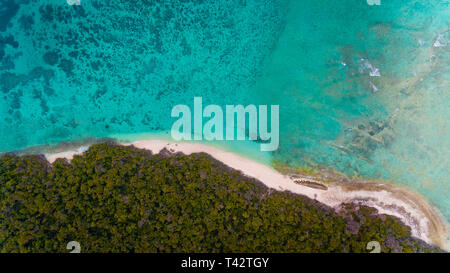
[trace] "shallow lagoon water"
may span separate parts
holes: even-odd
[[[267,162],[276,160],[295,166],[326,166],[348,175],[388,181],[408,187],[420,193],[436,206],[450,223],[449,175],[450,129],[449,91],[450,83],[450,3],[443,0],[418,1],[382,0],[380,6],[369,6],[365,0],[343,0],[315,1],[311,0],[221,1],[81,1],[81,6],[70,6],[63,0],[34,1],[30,0],[1,1],[0,47],[0,153],[45,144],[122,135],[163,134],[170,129],[174,120],[170,115],[171,108],[178,104],[192,105],[194,96],[202,96],[204,104],[280,104],[280,147],[276,152],[260,155],[253,143],[225,142],[227,149]]]

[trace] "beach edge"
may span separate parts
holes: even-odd
[[[154,155],[165,149],[172,153],[182,153],[188,155],[195,153],[205,153],[231,168],[239,171],[244,175],[262,182],[266,187],[281,191],[289,191],[296,194],[303,195],[311,199],[316,200],[336,210],[344,203],[355,203],[377,209],[379,213],[397,217],[406,225],[410,227],[412,235],[428,243],[449,251],[447,243],[449,230],[439,211],[420,195],[404,187],[365,180],[346,182],[338,182],[331,180],[323,181],[318,177],[302,175],[297,173],[285,174],[270,166],[222,149],[204,144],[153,139],[143,140],[128,142],[117,142],[118,145],[130,146],[151,151]],[[43,154],[50,163],[61,157],[71,161],[73,156],[83,153],[89,145],[74,149]]]

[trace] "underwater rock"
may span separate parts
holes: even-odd
[[[371,82],[369,82],[370,86],[375,94],[377,92],[380,90]]]
[[[433,44],[434,47],[443,47],[447,46],[447,41],[445,39],[444,34],[439,34],[434,43]]]
[[[377,77],[381,76],[381,74],[378,68],[374,67],[367,59],[363,58],[362,57],[359,61],[360,65],[359,70],[358,68],[360,74],[362,74],[366,72],[367,71],[369,71],[369,76],[373,77]]]
[[[14,0],[2,0],[0,6],[0,31],[5,31],[10,21],[16,14],[18,12],[19,6],[20,5],[16,4]]]
[[[58,63],[59,59],[59,54],[55,51],[49,51],[44,54],[43,57],[44,62],[48,64],[53,66],[54,65]]]
[[[0,87],[2,92],[4,93],[8,93],[13,89],[21,82],[22,78],[13,73],[9,72],[6,72],[0,75]]]
[[[65,72],[67,76],[71,76],[74,68],[75,67],[74,63],[70,60],[66,59],[62,59],[59,65],[60,68]]]

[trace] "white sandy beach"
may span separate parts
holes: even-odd
[[[251,160],[236,154],[228,152],[206,145],[194,143],[178,143],[160,140],[141,140],[130,143],[121,143],[125,145],[132,145],[138,148],[150,150],[154,153],[158,153],[164,148],[172,152],[181,152],[188,155],[194,153],[204,152],[234,169],[241,171],[245,175],[257,179],[270,188],[282,191],[288,190],[295,193],[304,195],[337,209],[342,203],[355,202],[376,208],[381,213],[398,217],[412,229],[412,235],[428,243],[440,246],[441,248],[446,249],[448,230],[439,212],[420,196],[404,188],[372,182],[366,182],[334,184],[326,183],[327,190],[314,188],[293,182],[298,179],[280,173],[271,167]],[[74,154],[79,154],[83,149],[45,155],[48,161],[52,162],[58,158],[72,159]],[[300,180],[305,181],[321,183],[319,180],[308,177],[301,177]]]

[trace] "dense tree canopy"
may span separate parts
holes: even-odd
[[[148,151],[106,143],[94,145],[87,151],[70,161],[59,159],[50,165],[43,156],[29,155],[20,157],[8,154],[0,156],[0,252],[68,252],[65,247],[69,241],[80,241],[82,252],[368,252],[366,246],[369,241],[380,241],[382,252],[417,252],[440,251],[410,236],[410,229],[395,218],[377,214],[374,209],[355,205],[347,205],[339,212],[308,198],[290,193],[270,190],[258,181],[248,178],[216,161],[206,154],[195,154],[188,156],[164,151],[154,156]]]

